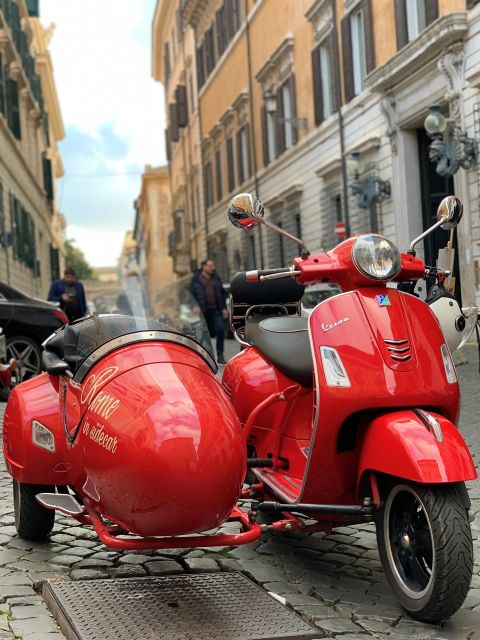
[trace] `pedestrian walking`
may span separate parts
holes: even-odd
[[[49,291],[48,300],[60,303],[60,308],[65,312],[70,322],[83,317],[86,313],[87,308],[83,284],[76,278],[75,270],[71,267],[67,267],[64,272],[64,278],[53,282]]]
[[[225,295],[221,279],[215,271],[215,265],[214,261],[210,259],[206,259],[201,264],[201,269],[194,272],[191,283],[190,289],[192,294],[198,303],[198,307],[197,311],[201,311],[204,315],[209,331],[211,337],[216,337],[216,342],[217,360],[219,364],[225,364],[224,353],[224,320],[228,318]]]

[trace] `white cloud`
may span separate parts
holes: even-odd
[[[75,241],[76,246],[82,249],[88,262],[92,265],[99,267],[104,266],[112,266],[116,265],[121,249],[125,235],[125,231],[115,231],[93,230],[88,229],[74,225],[69,225],[67,231],[67,236]]]
[[[50,47],[54,68],[55,79],[67,135],[70,128],[87,134],[99,143],[90,156],[82,154],[76,159],[74,146],[64,143],[66,178],[63,185],[62,210],[70,224],[66,234],[76,239],[79,247],[87,254],[93,252],[87,243],[92,234],[99,235],[91,221],[93,211],[101,229],[112,227],[117,237],[120,220],[126,227],[133,226],[133,201],[138,194],[139,179],[122,180],[121,176],[147,164],[165,164],[164,133],[165,120],[163,88],[151,78],[151,29],[155,0],[84,0],[77,2],[70,0],[41,0],[41,21],[47,27],[52,21],[57,25]],[[125,140],[126,152],[120,157],[110,157],[101,147],[101,132],[105,127],[117,137]],[[122,182],[121,194],[115,191],[115,178],[74,178],[73,174],[88,175],[100,172],[118,173]],[[116,212],[106,218],[104,204],[110,193],[113,197],[111,210]],[[82,211],[73,191],[83,190]],[[85,206],[90,214],[88,222],[81,219],[85,217]]]

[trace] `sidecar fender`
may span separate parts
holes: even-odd
[[[472,458],[465,442],[459,431],[449,420],[438,414],[429,412],[438,421],[441,430],[435,434],[414,410],[403,410],[377,416],[367,427],[362,440],[358,471],[358,480],[359,484],[366,471],[375,471],[420,483],[449,483],[477,479],[477,473]]]
[[[59,413],[58,381],[44,373],[15,387],[12,391],[6,408],[3,426],[3,453],[8,471],[17,481],[29,484],[62,485],[67,483],[67,466],[65,462],[65,439]],[[55,441],[55,451],[51,452],[37,446],[32,440],[32,420],[37,420],[54,434]]]

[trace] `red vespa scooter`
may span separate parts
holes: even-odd
[[[407,292],[417,280],[431,274],[440,282],[435,297],[436,308],[444,309],[440,298],[445,296],[447,309],[456,309],[455,325],[465,340],[476,322],[476,309],[467,322],[456,302],[441,286],[446,274],[427,268],[415,255],[414,246],[425,234],[412,243],[410,252],[401,254],[389,239],[373,234],[350,238],[326,254],[310,255],[302,242],[263,220],[263,207],[245,193],[233,199],[228,215],[235,226],[248,230],[260,222],[289,237],[304,248],[290,269],[237,273],[231,284],[233,329],[244,348],[225,368],[222,382],[242,423],[255,482],[245,494],[256,499],[259,511],[281,514],[282,520],[272,523],[273,530],[306,529],[301,516],[315,519],[319,529],[375,519],[379,552],[386,575],[399,601],[413,617],[432,623],[450,617],[462,604],[469,588],[473,567],[472,541],[469,520],[470,503],[464,482],[478,477],[472,459],[458,428],[459,390],[454,364],[440,324],[452,321],[451,311],[437,319],[428,304]],[[296,315],[304,284],[336,283],[343,292],[320,303],[308,318]],[[437,227],[453,228],[462,216],[461,200],[448,196],[439,207]]]

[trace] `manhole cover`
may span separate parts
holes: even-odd
[[[244,640],[309,639],[318,637],[318,631],[241,574],[233,573],[190,574],[164,577],[136,578],[68,582],[46,585],[43,594],[60,627],[69,640],[201,640]]]

